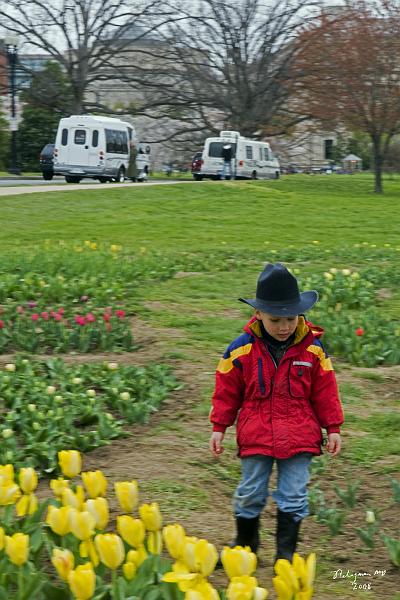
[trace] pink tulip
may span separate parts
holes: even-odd
[[[82,316],[76,315],[74,318],[75,321],[78,325],[83,326],[85,325],[86,321],[84,316]]]
[[[37,302],[33,301],[29,301],[27,304],[30,309],[32,309],[36,307],[37,306]]]
[[[22,313],[23,315],[25,311],[23,307],[22,306],[18,306],[16,310],[17,313],[22,315]]]
[[[59,313],[57,314],[63,315],[65,311],[64,308],[60,307],[62,308],[59,308],[57,312]]]
[[[90,323],[92,323],[96,321],[96,320],[95,316],[91,313],[88,313],[86,316],[86,321]]]
[[[89,296],[87,295],[83,295],[80,297],[80,301],[83,302],[87,302],[89,300]]]
[[[111,316],[110,314],[105,312],[103,315],[103,320],[107,322],[108,324],[109,320],[110,322]]]
[[[58,322],[62,320],[62,315],[58,313],[55,313],[54,316],[54,320]]]
[[[43,319],[43,320],[48,321],[49,319],[49,313],[47,312],[43,312],[42,311],[41,316]]]
[[[35,313],[31,315],[31,320],[34,321],[38,321],[40,317],[40,315],[36,313]]]

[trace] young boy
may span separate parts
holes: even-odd
[[[242,477],[234,496],[234,510],[237,527],[235,545],[250,546],[253,552],[257,551],[259,543],[259,519],[268,497],[268,485],[274,461],[277,463],[278,475],[277,489],[272,495],[277,505],[276,557],[291,560],[296,547],[301,520],[308,515],[307,486],[312,455],[320,455],[323,441],[321,427],[327,431],[327,450],[334,458],[341,450],[340,426],[344,420],[332,365],[320,341],[323,330],[306,321],[303,314],[318,301],[317,291],[299,292],[297,280],[281,263],[266,265],[258,280],[255,299],[239,299],[255,308],[255,315],[244,328],[245,332],[230,345],[218,365],[210,419],[214,426],[209,448],[216,458],[223,452],[224,431],[237,420],[237,436],[238,452],[242,465]]]

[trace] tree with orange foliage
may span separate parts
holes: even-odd
[[[382,193],[382,169],[389,150],[390,143],[394,136],[400,133],[400,3],[396,0],[378,0],[370,2],[363,0],[351,0],[343,7],[334,9],[334,13],[323,12],[318,24],[314,24],[297,40],[301,47],[297,68],[304,72],[303,85],[300,95],[310,113],[317,119],[330,124],[342,124],[352,131],[360,131],[368,134],[372,143],[376,193]]]

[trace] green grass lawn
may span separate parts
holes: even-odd
[[[0,198],[0,216],[3,226],[0,231],[0,249],[35,246],[43,240],[93,240],[121,244],[126,248],[137,249],[143,247],[171,251],[211,251],[225,248],[247,251],[261,250],[270,244],[279,249],[292,245],[297,247],[315,241],[328,248],[365,241],[376,244],[399,243],[399,223],[398,200],[400,196],[400,179],[386,182],[386,195],[378,196],[371,193],[372,177],[363,175],[314,177],[300,175],[269,182],[211,182],[166,186],[116,188],[67,192],[24,194]],[[315,258],[320,254],[316,245]]]

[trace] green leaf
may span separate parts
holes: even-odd
[[[52,600],[70,600],[70,595],[69,591],[66,587],[62,588],[58,587],[48,582],[43,585],[42,591],[44,598],[48,598]]]

